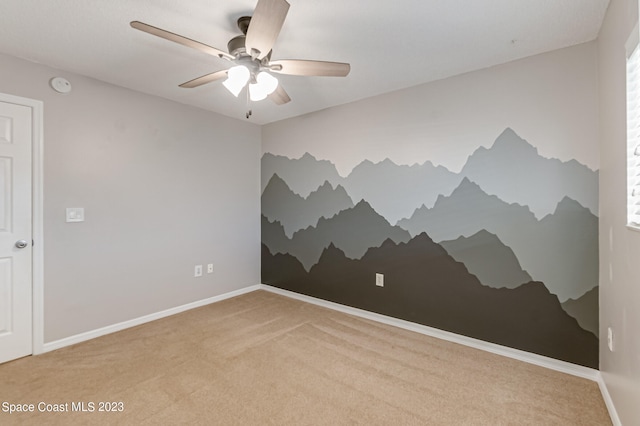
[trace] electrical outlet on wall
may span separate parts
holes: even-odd
[[[194,277],[201,277],[203,274],[203,266],[201,265],[196,265],[194,271]]]
[[[213,263],[209,263],[208,265],[207,263],[207,273],[213,273],[214,269]]]
[[[379,273],[376,273],[376,286],[383,287],[384,287],[384,275]]]

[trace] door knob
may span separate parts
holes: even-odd
[[[17,248],[22,249],[28,246],[28,242],[25,240],[20,240],[16,242],[15,245]]]

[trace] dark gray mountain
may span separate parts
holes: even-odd
[[[287,238],[284,232],[284,229],[278,221],[270,221],[263,215],[261,215],[261,237],[262,243],[266,245],[272,253],[286,253],[291,243],[290,239]]]
[[[288,221],[291,227],[297,226],[295,213],[289,213],[299,211],[304,203],[305,198],[291,191],[288,185],[280,178],[278,174],[274,174],[269,180],[267,185],[262,192],[261,201],[261,214],[271,221],[278,221],[282,226],[285,233],[287,232],[286,225]]]
[[[496,289],[481,285],[477,278],[469,273],[463,264],[456,261],[440,246],[423,233],[405,244],[396,244],[389,240],[385,241],[378,247],[369,249],[359,260],[348,259],[343,252],[332,244],[324,250],[317,264],[307,273],[294,256],[286,254],[274,254],[262,245],[262,282],[300,293],[460,334],[594,368],[598,367],[598,340],[593,334],[581,328],[576,320],[565,312],[555,296],[540,282],[530,282],[513,289]],[[383,273],[387,284],[383,288],[373,285],[376,273]]]
[[[439,244],[456,260],[463,263],[471,274],[475,275],[483,285],[495,288],[507,288],[512,289],[533,280],[527,272],[523,271],[515,255],[511,249],[503,244],[497,236],[485,230],[481,230],[470,237],[463,237],[450,241],[443,241]]]
[[[599,336],[599,287],[595,287],[577,299],[570,299],[563,303],[562,304],[562,308],[571,316],[576,319],[579,325],[584,329],[591,332],[597,336]]]
[[[280,222],[284,228],[285,233],[289,238],[296,231],[316,224],[320,217],[330,218],[339,212],[355,206],[343,187],[339,185],[334,189],[327,180],[315,191],[310,193],[308,197],[304,198],[294,193],[278,175],[274,174],[263,192],[261,197],[262,213],[271,221],[276,220]]]
[[[565,197],[557,206],[554,213],[543,218],[538,229],[530,230],[529,237],[538,247],[528,246],[532,249],[530,254],[533,258],[535,252],[536,259],[539,263],[535,267],[535,271],[525,268],[534,275],[538,275],[543,282],[553,282],[554,288],[550,288],[553,293],[557,294],[562,303],[570,298],[575,299],[598,285],[599,270],[598,237],[598,218],[575,200]]]
[[[344,210],[329,219],[320,218],[316,227],[311,227],[295,232],[287,250],[282,252],[295,256],[307,270],[317,262],[323,250],[332,243],[344,252],[347,257],[354,259],[360,258],[369,248],[380,246],[387,238],[397,243],[409,241],[410,237],[408,232],[396,226],[392,226],[385,218],[380,215],[365,201],[361,201],[351,209]],[[271,247],[267,245],[272,252]]]
[[[506,202],[527,205],[539,219],[553,212],[557,204],[567,195],[589,209],[594,215],[598,215],[598,171],[594,171],[574,160],[563,162],[557,159],[548,159],[539,155],[537,149],[521,138],[512,129],[507,128],[496,140],[491,148],[480,147],[470,156],[460,173],[482,187],[487,193],[496,195]]]
[[[435,166],[428,161],[423,164],[405,165],[398,165],[386,158],[383,162],[376,163],[366,160],[356,166],[344,181],[344,186],[353,200],[366,200],[374,209],[391,223],[395,223],[400,219],[409,217],[417,207],[423,204],[429,207],[433,205],[440,194],[450,194],[460,182],[462,177],[441,166]]]
[[[333,163],[326,160],[318,160],[310,154],[306,152],[300,159],[294,159],[269,153],[265,153],[262,157],[261,162],[261,188],[263,192],[272,176],[277,173],[288,185],[291,190],[297,194],[305,197],[322,185],[326,181],[330,182],[334,187],[342,183],[343,178],[338,173]]]
[[[522,267],[536,280],[544,282],[551,292],[557,295],[561,302],[571,298],[577,298],[598,284],[598,219],[588,210],[566,196],[558,204],[554,213],[538,221],[528,208],[517,204],[509,204],[485,192],[476,184],[465,178],[449,197],[440,196],[432,209],[422,207],[416,210],[411,218],[399,222],[398,226],[409,231],[412,237],[426,231],[437,242],[454,239],[460,236],[470,236],[483,229],[495,235],[514,252]]]

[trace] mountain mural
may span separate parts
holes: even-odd
[[[300,293],[426,325],[448,331],[594,368],[598,366],[598,340],[593,334],[580,328],[576,320],[564,312],[555,296],[551,295],[541,282],[529,282],[515,289],[497,289],[483,286],[474,275],[470,274],[462,263],[456,261],[440,246],[423,233],[404,243],[397,244],[387,239],[380,247],[369,249],[360,260],[350,259],[332,243],[323,252],[318,263],[307,273],[293,255],[273,255],[263,244],[262,259],[263,282]],[[375,287],[375,273],[384,273],[385,287]]]
[[[320,218],[316,226],[295,232],[283,253],[288,253],[296,257],[307,270],[318,261],[323,250],[331,244],[339,248],[350,258],[359,259],[371,247],[377,247],[388,238],[397,242],[404,242],[409,240],[410,236],[408,232],[396,226],[393,226],[380,215],[376,213],[366,201],[362,201],[350,209],[344,210],[329,219]]]
[[[557,159],[541,157],[536,148],[520,137],[508,127],[495,141],[490,148],[480,147],[470,155],[460,173],[455,173],[442,166],[434,166],[430,161],[412,165],[398,165],[387,159],[378,163],[365,160],[355,167],[346,178],[341,177],[332,163],[327,160],[318,160],[307,152],[298,160],[266,153],[262,157],[262,192],[273,175],[277,174],[287,182],[294,193],[305,197],[327,181],[334,187],[342,185],[353,200],[365,199],[374,209],[391,223],[410,216],[415,209],[422,205],[431,207],[439,195],[448,195],[465,177],[481,186],[488,194],[495,195],[507,202],[528,206],[538,219],[553,212],[558,202],[566,196],[577,201],[596,215],[598,211],[598,193],[593,189],[598,187],[598,173],[574,160],[566,162]]]
[[[597,368],[598,348],[598,173],[574,160],[565,162],[541,156],[536,148],[507,127],[488,148],[481,147],[471,152],[459,174],[428,161],[412,165],[399,165],[388,159],[376,163],[365,159],[345,177],[339,175],[333,163],[306,153],[297,160],[265,152],[262,159],[262,282],[282,288],[527,351]],[[375,287],[375,273],[385,274],[385,287]]]
[[[574,200],[565,197],[558,204],[555,211],[541,220],[539,229],[530,231],[528,236],[535,247],[530,246],[530,252],[523,252],[523,257],[531,256],[532,269],[531,274],[539,280],[551,283],[547,286],[557,295],[562,302],[570,298],[575,298],[598,285],[599,275],[598,238],[598,218]]]
[[[286,253],[291,247],[291,241],[285,234],[283,226],[277,221],[271,221],[263,215],[261,217],[261,236],[262,244],[266,245],[272,253]]]
[[[334,165],[326,160],[318,160],[307,152],[300,159],[291,159],[266,153],[262,160],[262,192],[267,191],[275,173],[285,183],[290,191],[304,199],[320,186],[330,185],[338,190],[345,189],[350,199],[358,201],[364,199],[380,214],[392,223],[409,216],[420,205],[432,206],[439,194],[448,194],[460,183],[462,176],[452,172],[442,166],[435,166],[429,161],[422,164],[406,165],[398,165],[387,159],[376,164],[366,159],[356,166],[346,178],[339,176]],[[291,235],[286,220],[283,224],[286,234]],[[301,179],[299,174],[304,170],[308,170],[308,175]],[[267,215],[272,220],[278,218]]]
[[[341,211],[353,207],[353,202],[343,187],[339,185],[334,189],[327,180],[316,190],[312,192],[305,198],[291,191],[287,184],[275,173],[265,188],[261,198],[262,214],[270,220],[276,220],[282,224],[286,235],[290,238],[295,231],[315,225],[320,217],[329,218]]]
[[[266,186],[274,174],[278,174],[288,185],[291,190],[302,197],[306,197],[322,185],[327,180],[334,188],[342,183],[342,178],[338,173],[334,164],[326,160],[318,160],[310,154],[306,152],[300,159],[293,159],[283,156],[274,155],[270,153],[266,153],[262,155],[261,164],[261,181],[262,185],[261,190],[263,192]]]
[[[565,196],[577,201],[594,215],[598,215],[598,172],[590,169],[574,160],[563,162],[557,159],[548,159],[539,155],[537,149],[521,138],[511,129],[507,128],[496,140],[491,148],[480,147],[470,156],[460,173],[482,187],[487,193],[497,195],[506,202],[527,205],[539,219],[553,212],[556,206]]]
[[[409,231],[412,236],[426,231],[437,242],[454,239],[460,236],[468,237],[483,229],[495,235],[514,252],[521,266],[536,280],[544,282],[548,289],[562,301],[579,297],[598,284],[598,219],[589,210],[567,197],[561,199],[553,213],[538,221],[527,207],[516,204],[508,204],[497,197],[486,193],[475,183],[464,178],[459,187],[454,190],[450,196],[440,196],[432,209],[422,207],[416,210],[411,218],[399,221],[398,226]]]
[[[596,336],[599,336],[599,287],[595,287],[577,299],[570,299],[563,303],[562,304],[563,309],[570,315],[576,319],[582,328],[591,332]]]
[[[448,196],[440,195],[432,209],[423,206],[416,210],[410,218],[399,221],[397,225],[405,229],[413,236],[426,232],[436,241],[452,240],[460,236],[468,237],[483,229],[496,235],[508,246],[513,247],[502,237],[516,233],[520,229],[534,227],[538,222],[533,213],[525,206],[507,203],[496,196],[487,194],[476,184],[465,177],[456,189]]]
[[[460,182],[462,177],[441,166],[435,166],[428,161],[420,165],[416,164],[411,166],[394,164],[390,159],[377,163],[366,160],[356,166],[344,181],[344,186],[351,197],[355,200],[365,199],[374,209],[391,223],[395,224],[399,220],[410,216],[416,208],[422,205],[433,206],[439,194],[449,194]]]
[[[483,285],[496,288],[515,288],[532,280],[531,276],[522,269],[513,251],[501,242],[497,236],[484,229],[469,237],[460,237],[455,240],[439,242],[441,246],[456,260],[464,264],[470,273],[476,276]]]

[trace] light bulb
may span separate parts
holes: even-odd
[[[264,87],[264,89],[268,95],[274,92],[278,85],[278,80],[270,74],[266,72],[261,72],[256,76],[257,83]]]
[[[263,100],[267,97],[267,93],[261,85],[256,83],[257,84],[249,84],[249,88],[250,100],[253,101],[259,101]]]
[[[250,73],[247,67],[241,65],[239,66],[235,66],[231,68],[227,71],[228,78],[222,83],[236,98],[245,86],[250,77]]]
[[[274,92],[278,85],[278,80],[271,75],[265,72],[260,72],[256,78],[256,84],[249,84],[249,92],[251,101],[259,101],[265,99],[269,95]]]

